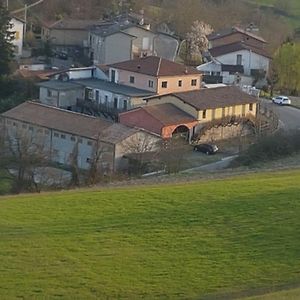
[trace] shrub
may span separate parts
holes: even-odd
[[[296,153],[300,151],[300,131],[296,131],[287,133],[282,131],[275,134],[271,136],[267,136],[260,138],[257,142],[252,145],[244,152],[233,162],[233,166],[245,165],[248,166],[254,165],[262,162],[274,160]]]

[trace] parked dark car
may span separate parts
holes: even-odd
[[[204,153],[208,155],[214,154],[218,151],[218,147],[216,145],[212,144],[199,144],[194,146],[194,151],[198,151]]]
[[[68,58],[68,53],[64,51],[56,51],[55,54],[56,57],[60,59],[67,60]]]

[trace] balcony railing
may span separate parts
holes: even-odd
[[[80,99],[78,98],[76,104],[78,108],[80,108],[82,113],[86,113],[91,114],[95,116],[104,116],[105,118],[109,118],[115,121],[119,120],[118,119],[118,114],[121,112],[127,111],[125,109],[115,108],[108,105],[103,104],[99,104],[91,100]]]

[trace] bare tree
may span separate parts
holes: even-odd
[[[210,25],[198,20],[194,21],[191,27],[191,31],[187,33],[187,41],[189,44],[190,55],[192,60],[195,60],[195,58],[202,58],[202,53],[208,49],[209,43],[207,36],[211,33],[212,33],[213,29]]]
[[[130,155],[133,162],[134,160],[134,166],[131,165],[131,171],[138,174],[142,174],[145,170],[149,164],[155,165],[155,159],[161,148],[161,142],[160,138],[149,135],[142,132],[139,132],[123,142],[122,145],[124,152]]]
[[[185,153],[190,150],[189,145],[188,145],[186,140],[185,140],[181,137],[178,136],[164,141],[160,153],[160,158],[162,163],[164,164],[166,172],[170,174],[171,173],[178,173],[182,167],[184,160]]]
[[[12,188],[14,192],[18,193],[22,191],[40,191],[40,188],[35,179],[36,170],[41,167],[45,167],[48,163],[50,159],[50,151],[47,147],[43,138],[37,135],[30,134],[24,130],[18,128],[13,135],[11,134],[6,134],[2,140],[0,151],[0,169],[4,169],[8,173],[13,174],[12,178],[14,183]]]
[[[106,170],[103,170],[103,162],[104,164],[103,155],[105,154],[106,150],[105,144],[102,141],[102,135],[99,133],[97,138],[93,145],[92,154],[89,161],[90,165],[90,167],[88,171],[87,176],[86,182],[89,184],[94,184],[100,181],[105,173],[106,173]]]

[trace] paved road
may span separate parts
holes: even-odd
[[[300,129],[300,109],[288,106],[282,106],[275,104],[274,104],[269,100],[262,100],[262,105],[264,105],[270,109],[272,109],[278,116],[280,121],[280,125],[283,129],[287,130],[291,130]]]
[[[212,163],[184,170],[180,173],[197,173],[200,171],[214,171],[221,170],[227,168],[230,164],[237,156],[238,155],[233,155],[224,158],[219,161]]]

